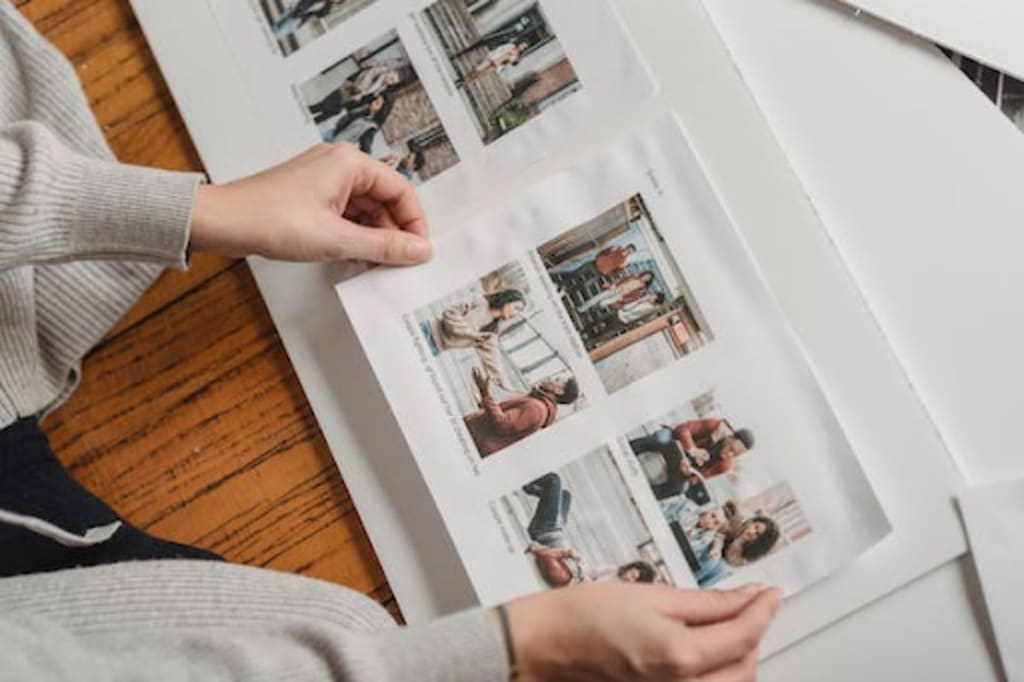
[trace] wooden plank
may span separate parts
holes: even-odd
[[[350,501],[246,265],[240,262],[156,314],[134,326],[87,357],[81,389],[45,424],[54,447],[75,477],[138,526],[161,537],[205,547],[241,563],[298,572],[347,584],[368,593],[383,588],[384,579]]]

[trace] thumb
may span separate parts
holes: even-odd
[[[676,591],[676,598],[664,604],[670,617],[677,618],[689,625],[704,625],[734,618],[758,595],[768,589],[765,585],[753,584],[731,590],[696,590]]]
[[[361,260],[384,265],[413,265],[427,262],[433,257],[434,251],[430,242],[422,237],[400,230],[366,227],[341,218],[340,256],[346,259]]]

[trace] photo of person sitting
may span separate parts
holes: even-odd
[[[551,425],[556,421],[560,406],[572,405],[579,397],[579,388],[575,378],[559,379],[548,379],[535,386],[529,393],[498,402],[491,395],[491,378],[488,373],[478,368],[473,368],[472,377],[479,393],[479,410],[463,417],[465,424],[481,456],[488,457]]]
[[[626,276],[606,283],[602,286],[603,290],[581,303],[577,308],[582,314],[598,306],[602,306],[612,311],[619,311],[626,305],[644,298],[648,293],[648,289],[654,281],[655,275],[648,271]]]
[[[633,242],[623,245],[613,245],[606,247],[597,253],[593,258],[589,257],[573,260],[551,268],[551,274],[571,274],[579,270],[586,265],[592,264],[596,272],[603,277],[612,278],[621,274],[631,259],[637,252],[637,247]]]
[[[479,357],[485,373],[499,386],[509,392],[516,391],[505,376],[499,340],[500,324],[509,322],[522,315],[527,306],[526,296],[519,289],[505,289],[492,293],[484,293],[464,302],[447,307],[439,316],[421,324],[421,330],[433,355],[454,349],[474,349]]]
[[[523,492],[537,498],[537,506],[527,529],[531,542],[526,552],[533,556],[538,571],[547,585],[556,588],[588,582],[620,582],[653,583],[657,577],[657,570],[647,562],[639,560],[616,566],[598,567],[589,567],[581,553],[566,542],[565,529],[572,506],[573,496],[563,483],[562,477],[556,473],[549,473],[523,487]]]
[[[756,515],[737,524],[727,532],[721,545],[711,542],[703,546],[699,552],[694,548],[698,563],[698,568],[693,574],[700,587],[705,588],[712,586],[730,574],[732,570],[760,560],[769,554],[781,537],[779,526],[773,519],[763,515]]]
[[[724,419],[712,417],[685,421],[673,427],[663,426],[650,434],[630,440],[631,449],[638,456],[648,453],[660,454],[664,463],[663,474],[650,482],[659,500],[678,494],[695,472],[705,479],[725,474],[733,470],[735,459],[754,448],[754,434],[750,429],[742,428],[734,431]]]
[[[324,19],[343,5],[349,0],[297,0],[293,4],[285,9],[273,23],[273,29],[275,36],[278,40],[285,40],[313,19]]]

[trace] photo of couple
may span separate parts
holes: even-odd
[[[646,474],[651,489],[699,586],[712,587],[743,567],[754,563],[809,534],[811,527],[787,483],[775,481],[759,460],[764,458],[756,452],[754,430],[744,427],[735,427],[722,414],[712,391],[695,399],[686,407],[678,409],[629,433],[629,447]]]
[[[298,86],[298,93],[309,116],[325,142],[348,142],[395,169],[414,184],[420,184],[458,163],[459,158],[426,91],[423,86],[396,31],[390,31]]]
[[[378,0],[260,0],[261,9],[283,55],[288,56],[329,31],[360,11]]]
[[[486,1],[440,0],[423,10],[423,17],[444,59],[444,69],[474,121],[484,144],[492,143],[580,90],[582,86],[539,2],[535,0],[490,0]]]
[[[607,391],[612,393],[702,347],[713,339],[695,298],[640,195],[635,195],[584,224],[546,243],[538,249],[538,253]]]
[[[501,503],[542,586],[556,588],[588,582],[671,583],[659,552],[608,449],[602,448],[556,471],[545,474],[502,499]]]
[[[532,304],[530,288],[521,264],[511,263],[417,312],[415,317],[426,346],[438,365],[463,419],[466,428],[481,457],[489,457],[552,425],[559,420],[586,407],[579,386],[562,350],[549,340],[558,337],[549,316]]]

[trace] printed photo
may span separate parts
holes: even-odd
[[[417,312],[415,317],[430,353],[434,356],[471,438],[481,457],[486,458],[511,446],[585,407],[585,400],[568,362],[554,339],[558,338],[557,322],[536,304],[521,263],[511,263]]]
[[[607,391],[612,393],[702,347],[712,340],[712,335],[695,298],[640,196],[636,195],[580,226],[542,245],[538,253]]]
[[[733,424],[718,403],[714,390],[699,396],[688,404],[642,426],[627,434],[630,448],[639,461],[666,520],[699,586],[708,589],[741,569],[793,544],[811,532],[811,526],[788,484],[775,478],[772,469],[756,451],[754,429],[747,425]]]
[[[604,447],[554,472],[546,474],[501,499],[501,505],[512,524],[515,537],[532,566],[540,586],[555,588],[587,582],[614,582],[671,583],[661,555],[610,452]]]
[[[397,32],[391,31],[326,69],[297,88],[299,96],[325,142],[350,142],[365,152],[390,165],[415,184],[420,184],[458,163],[459,158],[426,91],[422,85]]]
[[[1024,82],[965,56],[943,48],[945,54],[1014,124],[1019,130],[1024,131]]]
[[[581,84],[538,0],[492,0],[488,1],[440,0],[423,10],[423,18],[443,58],[442,65],[474,121],[483,144],[489,144],[529,121],[581,89]]]
[[[378,0],[259,0],[263,13],[284,56],[290,55],[321,36]]]

